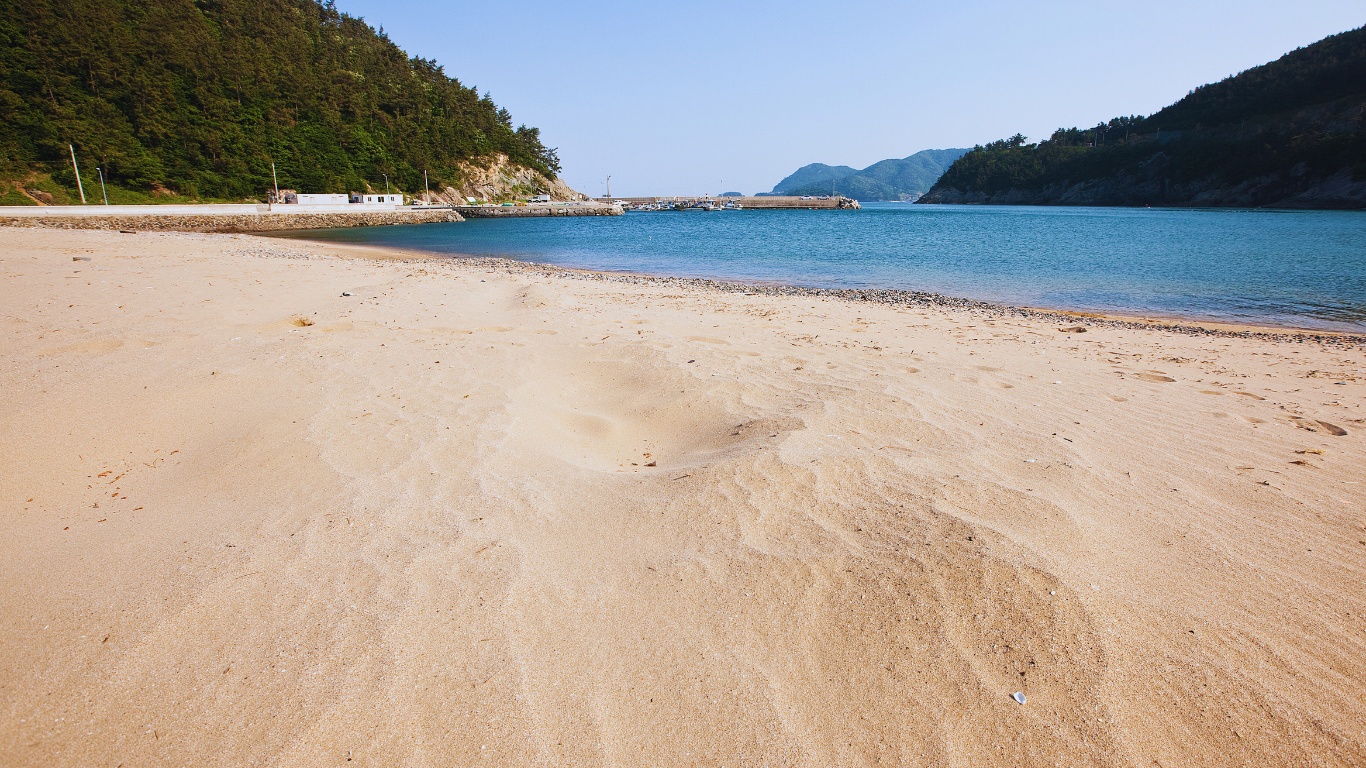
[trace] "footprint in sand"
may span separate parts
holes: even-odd
[[[43,350],[37,354],[42,357],[65,353],[104,353],[111,352],[124,346],[124,341],[120,339],[99,339]]]
[[[1167,383],[1176,381],[1171,377],[1157,373],[1148,373],[1146,372],[1137,374],[1137,378],[1145,381]]]
[[[1348,434],[1346,430],[1339,426],[1328,422],[1300,417],[1291,417],[1296,427],[1313,432],[1326,432],[1330,435],[1335,436],[1344,436]]]

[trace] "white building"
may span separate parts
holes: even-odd
[[[347,194],[297,194],[297,203],[301,205],[344,205],[349,202]]]
[[[362,197],[365,204],[385,204],[404,205],[404,196],[399,192],[394,194],[367,194]]]

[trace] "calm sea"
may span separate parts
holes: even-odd
[[[621,217],[573,217],[471,220],[461,223],[314,231],[301,235],[313,239],[424,250],[439,254],[496,256],[589,269],[839,288],[860,287],[911,289],[1017,305],[1132,314],[1148,314],[1366,332],[1366,212],[942,206],[873,203],[858,211],[759,211],[630,213]]]

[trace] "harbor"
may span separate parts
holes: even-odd
[[[322,203],[141,205],[0,206],[0,227],[232,233],[263,232],[414,224],[459,222],[469,218],[622,215],[623,206],[587,201],[571,202],[487,204],[481,205],[442,205],[328,202]]]
[[[403,196],[394,194],[347,202],[345,195],[291,195],[276,203],[169,205],[70,205],[0,206],[0,227],[237,233],[340,228],[463,221],[472,218],[508,218],[618,216],[626,212],[775,210],[848,210],[861,208],[857,201],[840,196],[648,197],[612,198],[566,201],[533,200],[498,203],[443,204],[405,203]]]

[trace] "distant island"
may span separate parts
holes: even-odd
[[[950,165],[969,150],[965,149],[932,149],[922,151],[904,158],[883,160],[860,170],[845,166],[831,166],[819,163],[806,165],[782,180],[766,195],[838,195],[865,201],[914,201],[929,190]]]
[[[555,150],[544,145],[536,128],[516,125],[507,110],[445,73],[435,61],[413,57],[363,21],[339,12],[331,1],[289,0],[255,3],[234,0],[154,2],[109,0],[62,9],[68,4],[41,1],[5,4],[0,13],[0,148],[0,206],[80,202],[71,156],[73,145],[86,195],[100,199],[100,173],[112,203],[133,203],[183,200],[260,201],[274,184],[307,192],[341,192],[391,188],[421,195],[425,184],[449,197],[554,194],[557,198],[577,195],[555,179],[561,167]]]
[[[1087,129],[1058,129],[1049,139],[1034,144],[1019,135],[976,148],[957,160],[918,202],[1063,205],[1208,206],[1366,209],[1366,31],[1365,27],[1330,37],[1217,83],[1201,86],[1176,103],[1148,117],[1120,117]]]

